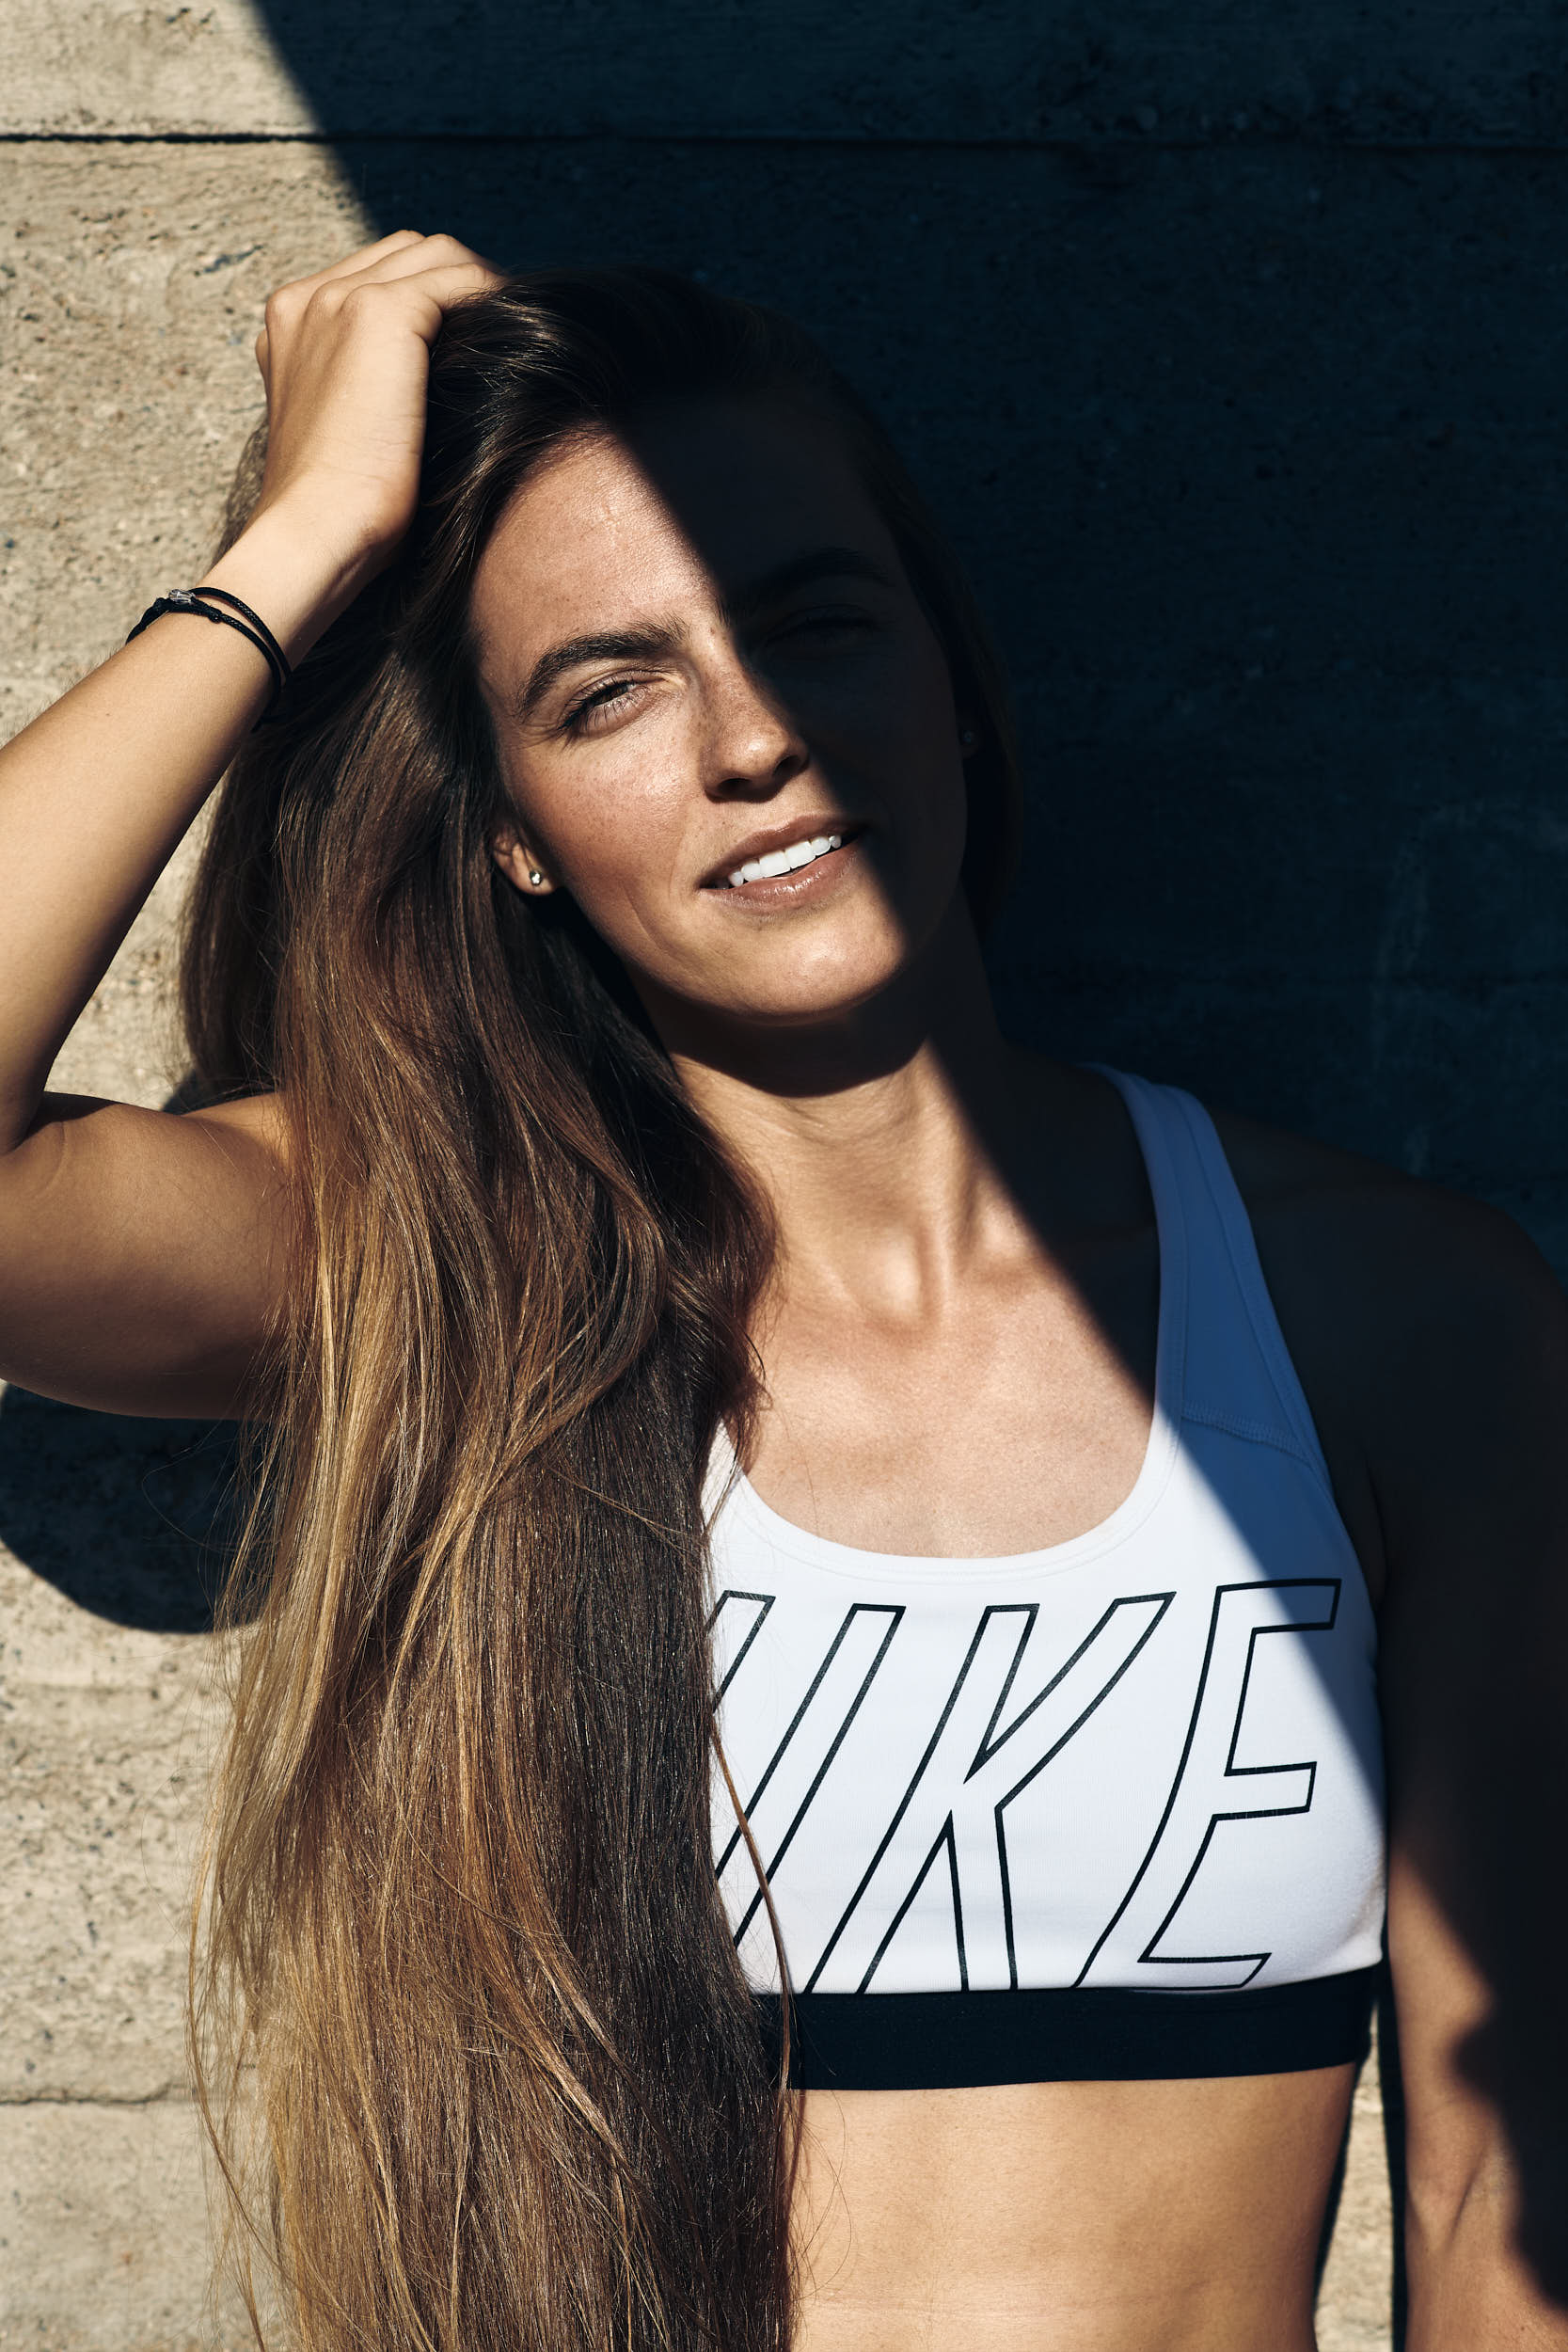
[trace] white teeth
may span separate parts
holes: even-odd
[[[727,876],[728,886],[736,888],[758,880],[775,878],[801,868],[843,845],[843,835],[832,834],[813,837],[745,863]]]

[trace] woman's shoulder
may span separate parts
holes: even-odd
[[[1438,1315],[1449,1326],[1456,1316],[1504,1325],[1523,1310],[1562,1307],[1561,1288],[1534,1242],[1509,1215],[1483,1200],[1410,1175],[1377,1160],[1224,1110],[1210,1113],[1258,1239],[1266,1271],[1311,1288],[1358,1327],[1396,1316],[1402,1334]]]
[[[1342,1491],[1369,1498],[1382,1540],[1433,1524],[1433,1516],[1513,1513],[1526,1486],[1548,1474],[1568,1413],[1568,1300],[1551,1268],[1523,1228],[1497,1207],[1351,1152],[1223,1112],[1214,1121],[1251,1221],[1266,1282]]]
[[[1449,1363],[1456,1353],[1484,1357],[1568,1318],[1562,1289],[1530,1236],[1500,1209],[1361,1154],[1210,1104],[1208,1109],[1253,1229],[1266,1280],[1293,1352],[1332,1366],[1342,1386],[1362,1378],[1383,1384],[1401,1367],[1406,1387],[1418,1386],[1425,1362]],[[1019,1085],[1037,1101],[1040,1136],[1054,1139],[1062,1198],[1085,1224],[1128,1222],[1147,1190],[1142,1157],[1112,1087],[1095,1071],[1019,1054]]]
[[[287,1100],[281,1092],[269,1091],[212,1103],[202,1103],[181,1113],[187,1122],[220,1136],[232,1136],[244,1146],[262,1151],[286,1173],[293,1161],[293,1135]]]

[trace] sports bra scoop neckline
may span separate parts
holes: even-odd
[[[789,2078],[803,2088],[895,2089],[1289,2072],[1360,2059],[1382,1972],[1383,1797],[1371,1604],[1258,1261],[1250,1224],[1211,1120],[1189,1094],[1105,1070],[1130,1111],[1148,1174],[1159,1252],[1158,1335],[1148,1438],[1132,1487],[1100,1523],[1020,1554],[943,1557],[862,1549],[785,1520],[750,1484],[724,1433],[716,1439],[707,1494],[718,1736],[752,1836],[743,1835],[722,1773],[713,1774],[713,1845],[721,1889],[765,2039],[781,2057],[784,2024],[772,1907],[788,1975]]]
[[[1119,1542],[1156,1507],[1179,1451],[1183,1366],[1180,1338],[1187,1311],[1187,1252],[1185,1229],[1151,1180],[1158,1268],[1155,1363],[1148,1436],[1133,1484],[1105,1518],[1071,1536],[1013,1553],[937,1555],[874,1550],[818,1534],[778,1513],[759,1493],[739,1461],[727,1430],[721,1423],[713,1446],[716,1470],[728,1486],[730,1506],[749,1515],[777,1551],[815,1564],[826,1572],[906,1582],[972,1570],[998,1577],[1049,1575],[1067,1570]],[[1121,1074],[1104,1070],[1101,1073],[1121,1091]]]

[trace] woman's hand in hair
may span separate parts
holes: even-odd
[[[430,349],[451,307],[500,283],[500,274],[452,238],[402,231],[369,246],[330,268],[278,289],[268,300],[256,352],[269,405],[267,452],[261,497],[239,548],[255,534],[275,559],[283,547],[300,549],[317,581],[327,618],[388,562],[415,512],[422,446]]]

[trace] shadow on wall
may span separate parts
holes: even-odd
[[[815,330],[882,411],[956,534],[1011,660],[1035,790],[1025,881],[992,957],[1006,1021],[1031,1042],[1180,1080],[1203,1095],[1498,1200],[1568,1266],[1568,833],[1560,809],[1568,698],[1560,642],[1558,550],[1568,520],[1568,288],[1555,253],[1565,160],[1549,150],[1559,70],[1544,7],[1490,22],[1370,24],[1358,0],[1288,1],[1251,28],[1199,4],[1174,44],[1164,0],[1135,0],[1112,22],[1084,10],[849,6],[575,5],[356,8],[272,0],[268,24],[376,227],[448,227],[506,263],[645,258],[779,305]]]
[[[1118,135],[1302,137],[1462,145],[1470,138],[1542,146],[1561,134],[1560,21],[1554,0],[1518,0],[1507,10],[1369,12],[1362,0],[1280,0],[1268,11],[1237,11],[1231,0],[1124,0],[1116,9],[995,0],[983,8],[948,0],[911,0],[895,12],[881,0],[673,0],[655,12],[623,0],[467,0],[458,8],[420,0],[369,11],[360,0],[261,0],[260,12],[325,132],[333,138],[379,129],[423,136],[559,137],[616,132],[631,135],[867,140],[1066,141]]]
[[[0,1537],[16,1557],[76,1605],[121,1626],[160,1632],[197,1633],[209,1629],[230,1550],[234,1507],[234,1438],[230,1425],[137,1419],[95,1413],[36,1396],[12,1386],[0,1396]]]
[[[977,14],[916,2],[893,25],[880,6],[573,6],[362,8],[340,0],[272,0],[267,22],[377,225],[449,226],[504,261],[641,256],[784,307],[815,329],[886,415],[965,554],[1012,665],[1034,787],[1027,867],[991,961],[1013,1033],[1067,1054],[1111,1060],[1500,1200],[1568,1264],[1568,837],[1560,787],[1568,721],[1557,573],[1568,513],[1568,283],[1556,256],[1563,161],[1542,146],[1532,10],[1423,38],[1417,24],[1369,31],[1356,0],[1272,11],[1266,39],[1196,16],[1177,52],[1151,0],[1103,25],[1015,3]],[[12,1394],[0,1417],[1,1534],[89,1606],[132,1610],[128,1561],[180,1585],[148,1495],[185,1488],[188,1436],[93,1420]],[[159,1606],[192,1623],[206,1606],[199,1579]],[[54,1481],[70,1515],[28,1514]]]

